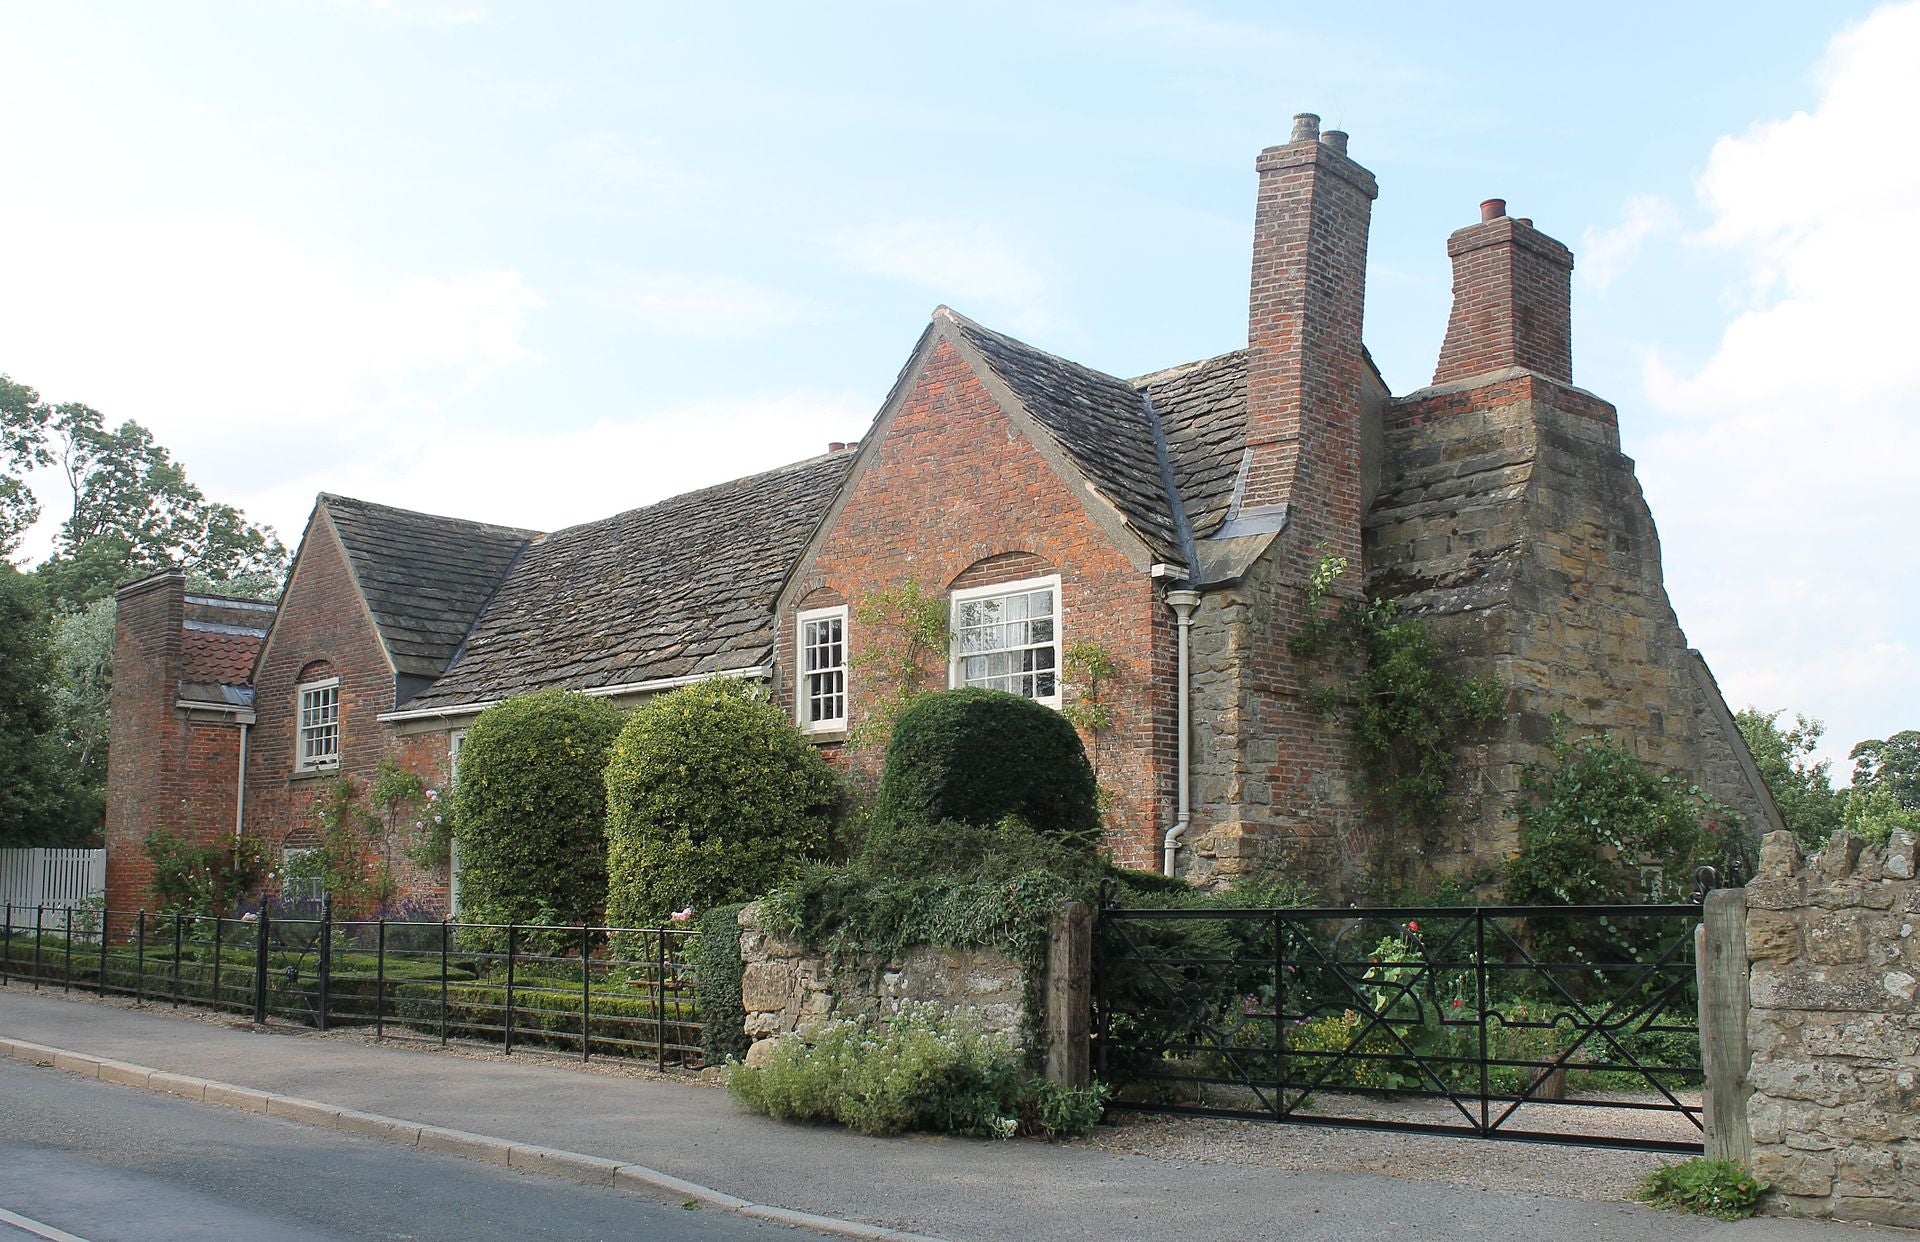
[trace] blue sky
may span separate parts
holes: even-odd
[[[1305,109],[1352,133],[1351,153],[1378,175],[1366,339],[1396,393],[1428,379],[1448,312],[1447,235],[1494,195],[1577,251],[1575,381],[1613,401],[1661,529],[1674,605],[1734,704],[1805,711],[1830,723],[1830,751],[1920,723],[1920,590],[1909,489],[1920,436],[1903,414],[1920,382],[1908,293],[1920,279],[1920,179],[1909,157],[1920,121],[1920,5],[1617,4],[1475,11],[1437,5],[528,5],[461,0],[56,5],[0,2],[0,152],[10,185],[0,204],[0,368],[56,400],[82,400],[149,425],[207,491],[296,537],[316,490],[550,528],[803,456],[861,433],[936,303],[1110,372],[1133,375],[1242,345],[1255,154]]]

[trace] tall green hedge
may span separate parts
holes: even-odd
[[[985,827],[1014,815],[1044,835],[1095,848],[1102,835],[1096,780],[1078,733],[1063,715],[1037,702],[1002,691],[962,689],[922,695],[898,716],[888,749],[874,816],[874,834],[884,834],[906,824],[923,825],[948,820]]]
[[[706,909],[697,919],[693,954],[696,992],[699,1006],[703,1059],[707,1065],[719,1065],[730,1059],[743,1059],[751,1043],[744,1031],[745,1015],[742,990],[744,971],[737,917],[746,903],[734,902]]]
[[[678,689],[637,708],[616,741],[606,770],[608,918],[616,926],[659,926],[675,911],[755,898],[777,883],[796,861],[825,852],[840,788],[831,768],[779,709],[742,681],[716,679]]]
[[[481,713],[468,730],[461,751],[453,801],[454,835],[460,858],[459,917],[471,922],[574,924],[594,921],[606,899],[606,802],[604,776],[610,748],[623,723],[623,714],[605,699],[561,691],[548,691],[508,700]]]

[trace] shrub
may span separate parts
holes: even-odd
[[[622,724],[622,713],[606,700],[557,690],[507,700],[481,713],[469,728],[461,752],[454,798],[455,835],[461,860],[460,915],[466,921],[487,923],[579,924],[593,921],[606,896],[606,797],[603,776],[610,747]]]
[[[1642,1201],[1671,1210],[1704,1214],[1725,1220],[1743,1219],[1755,1215],[1760,1197],[1770,1188],[1770,1183],[1760,1180],[1736,1163],[1695,1158],[1676,1165],[1660,1167],[1648,1174],[1639,1190]]]
[[[1689,891],[1695,866],[1712,864],[1726,881],[1736,860],[1750,866],[1754,853],[1749,835],[1738,816],[1680,777],[1660,772],[1602,735],[1570,741],[1556,737],[1553,744],[1554,767],[1525,775],[1525,787],[1533,797],[1518,806],[1520,852],[1507,864],[1504,893],[1515,904],[1611,904],[1643,900],[1641,868],[1656,864],[1681,895]]]
[[[996,690],[962,689],[921,695],[899,714],[887,753],[869,845],[905,825],[951,821],[985,827],[1015,815],[1038,831],[1094,850],[1102,835],[1095,777],[1078,734],[1067,718],[1037,702]]]
[[[255,890],[267,875],[264,850],[256,837],[241,837],[229,846],[191,843],[177,834],[162,829],[151,832],[141,845],[152,865],[151,893],[160,912],[204,916],[225,914],[236,900]]]
[[[698,933],[692,949],[696,992],[702,1025],[701,1045],[705,1063],[712,1066],[743,1057],[751,1042],[744,1032],[745,1014],[742,999],[744,964],[740,954],[737,916],[745,903],[729,903],[702,911],[696,924]]]
[[[831,769],[781,711],[740,681],[719,679],[693,684],[659,697],[637,710],[615,740],[606,772],[608,919],[620,926],[659,926],[672,911],[752,898],[774,885],[798,861],[826,850],[839,788]]]
[[[1062,1135],[1085,1134],[1097,1121],[1106,1096],[1103,1086],[1076,1091],[1035,1082],[1024,1074],[1016,1048],[1004,1037],[985,1033],[970,1019],[932,1005],[908,1005],[883,1023],[869,1017],[832,1021],[779,1038],[765,1067],[732,1066],[727,1077],[728,1090],[738,1102],[781,1120],[835,1121],[866,1135],[888,1135],[915,1130],[982,1136],[1010,1137],[1022,1131]]]

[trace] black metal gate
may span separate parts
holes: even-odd
[[[1102,909],[1096,939],[1096,1070],[1122,1108],[1377,1129],[1689,1152],[1702,1150],[1701,1069],[1694,945],[1699,906],[1628,906],[1347,909]]]

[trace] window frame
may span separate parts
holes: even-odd
[[[343,736],[343,709],[340,678],[336,675],[300,683],[295,687],[295,771],[301,773],[334,770],[340,768]],[[318,731],[326,726],[309,726],[306,720],[308,697],[329,689],[333,690],[332,711],[333,748],[330,755],[317,760],[309,755],[308,736],[310,731]]]
[[[949,594],[949,688],[961,688],[967,685],[962,672],[964,658],[971,653],[962,653],[960,641],[960,612],[962,604],[979,599],[1050,590],[1053,596],[1053,636],[1051,641],[1054,657],[1054,693],[1050,696],[1034,696],[1031,700],[1060,711],[1063,705],[1065,607],[1060,573],[951,590]],[[1030,644],[1022,648],[1007,648],[1001,650],[1022,650],[1036,648],[1042,644]]]
[[[811,734],[841,733],[848,730],[850,718],[850,663],[848,649],[850,630],[850,607],[841,604],[797,611],[795,616],[794,675],[795,723],[802,731]],[[807,628],[810,623],[833,620],[840,622],[840,664],[823,669],[809,669],[807,663]],[[810,720],[813,697],[808,682],[809,677],[825,672],[839,673],[841,714],[837,718]]]

